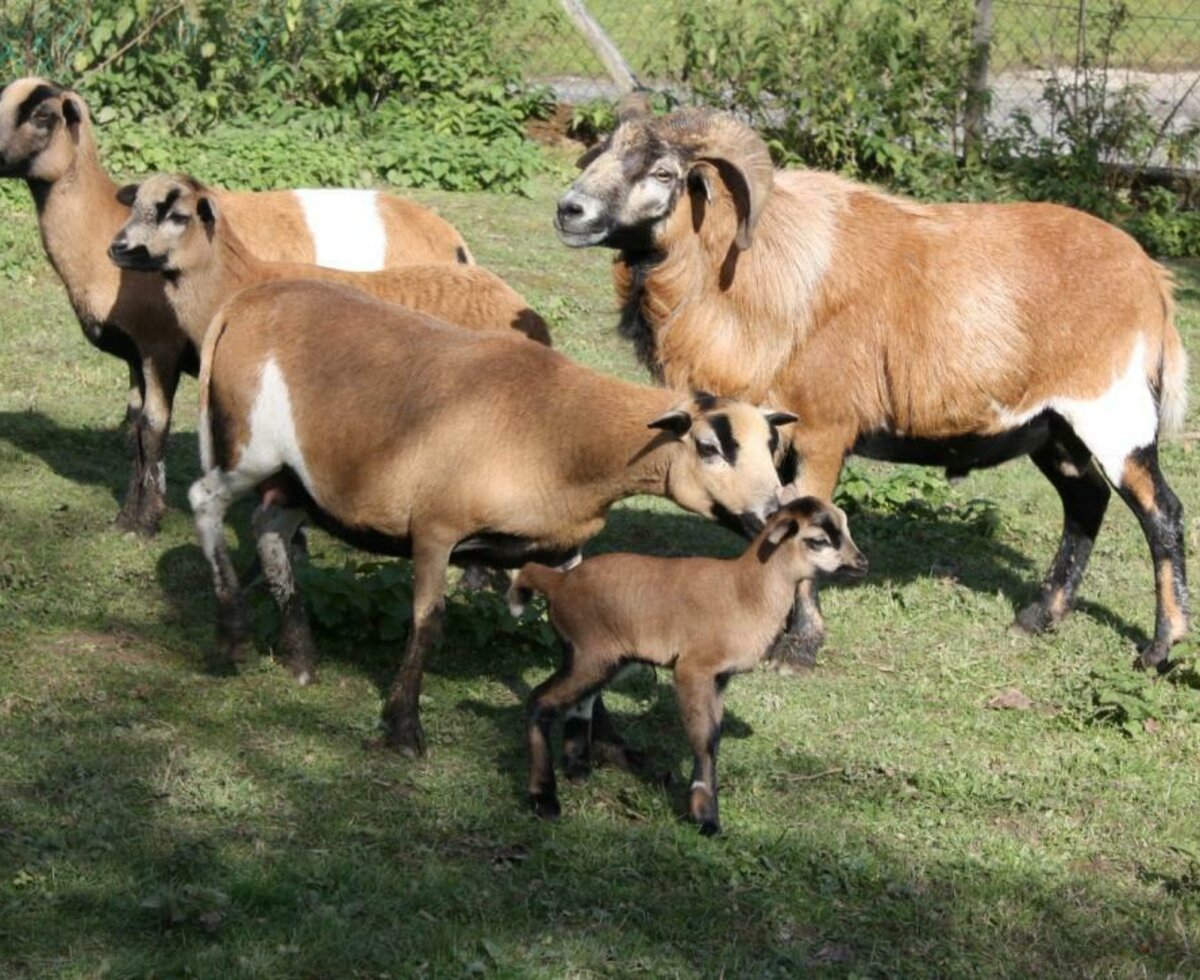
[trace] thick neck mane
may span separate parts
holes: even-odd
[[[819,178],[816,186],[792,181],[786,173],[777,181],[756,228],[752,247],[743,253],[735,247],[736,216],[731,195],[719,185],[711,204],[697,194],[684,195],[659,235],[657,253],[621,254],[613,271],[622,305],[621,333],[634,343],[639,356],[657,378],[675,389],[703,389],[758,402],[769,401],[771,381],[808,331],[831,256],[835,218],[843,196],[829,194]]]

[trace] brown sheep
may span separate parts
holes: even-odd
[[[109,246],[109,256],[120,268],[162,274],[166,296],[181,329],[199,350],[216,309],[237,291],[260,282],[285,279],[321,279],[361,289],[380,300],[398,303],[469,329],[514,331],[546,345],[551,342],[547,324],[516,291],[483,267],[446,263],[420,263],[370,272],[347,271],[300,263],[264,261],[253,255],[219,209],[212,191],[187,175],[156,175],[139,184],[122,188],[117,197],[130,207],[130,217]]]
[[[525,565],[514,582],[509,597],[516,615],[533,591],[546,595],[550,620],[563,645],[565,659],[557,672],[533,691],[528,701],[527,732],[531,763],[528,795],[537,814],[552,819],[560,814],[549,743],[551,726],[557,714],[596,694],[631,662],[671,669],[694,760],[688,813],[706,836],[719,830],[716,770],[725,686],[732,675],[749,670],[761,661],[783,629],[798,583],[844,570],[862,576],[868,564],[851,539],[843,512],[810,496],[783,506],[738,559],[662,558],[620,553],[600,555],[564,572],[539,564]],[[567,774],[577,776],[587,772],[587,728],[568,721],[563,743]]]
[[[593,372],[547,347],[492,333],[472,333],[337,284],[308,280],[267,283],[241,291],[216,313],[202,356],[200,441],[204,475],[189,491],[202,548],[214,571],[220,656],[236,659],[246,638],[237,582],[224,541],[223,518],[232,501],[256,489],[263,501],[253,521],[263,570],[281,610],[283,653],[301,683],[315,676],[315,652],[290,565],[290,542],[306,511],[320,525],[360,548],[413,557],[414,564],[413,620],[404,660],[384,707],[388,743],[413,751],[424,750],[417,705],[424,658],[440,631],[447,566],[452,561],[515,568],[531,559],[563,561],[602,528],[612,503],[635,494],[655,494],[744,530],[757,530],[777,506],[776,426],[795,420],[790,414],[763,412],[741,403],[638,386]]]
[[[619,250],[614,273],[624,310],[622,328],[655,374],[672,387],[699,386],[732,397],[778,404],[800,416],[790,436],[799,459],[798,492],[829,498],[847,454],[941,466],[952,476],[1028,454],[1061,496],[1065,519],[1061,544],[1036,600],[1017,615],[1018,628],[1036,633],[1056,625],[1071,608],[1113,486],[1139,519],[1150,548],[1156,579],[1156,628],[1138,663],[1165,670],[1170,648],[1189,630],[1182,508],[1158,467],[1158,439],[1180,427],[1185,412],[1187,360],[1174,324],[1171,279],[1127,234],[1085,213],[1052,204],[919,204],[830,174],[804,170],[776,171],[761,137],[728,114],[683,109],[663,118],[629,114],[558,203],[559,237],[569,246],[602,245]],[[798,593],[797,621],[781,652],[800,661],[815,652],[823,634],[813,588]]]
[[[0,91],[0,177],[23,179],[33,195],[45,252],[62,281],[87,339],[99,349],[127,361],[131,378],[126,414],[133,443],[133,466],[117,526],[153,535],[165,510],[164,452],[175,392],[182,371],[195,372],[199,355],[175,322],[163,295],[161,278],[118,269],[106,258],[107,247],[130,213],[116,198],[118,188],[100,164],[87,105],[79,94],[42,78],[28,77],[11,82]],[[341,190],[304,190],[255,193],[217,192],[220,207],[253,252],[261,257],[363,270],[389,267],[416,261],[472,262],[464,241],[449,223],[414,202],[373,191]]]

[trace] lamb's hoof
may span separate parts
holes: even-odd
[[[776,641],[768,653],[765,663],[766,667],[784,676],[794,676],[811,672],[816,667],[817,653],[823,643],[824,637],[823,633],[789,633],[785,632]]]
[[[1176,662],[1169,659],[1169,647],[1165,644],[1153,641],[1138,654],[1133,663],[1134,670],[1153,670],[1161,675],[1165,675],[1175,667]]]
[[[530,793],[530,802],[535,814],[541,819],[549,821],[556,821],[561,816],[561,807],[555,795],[550,794]]]

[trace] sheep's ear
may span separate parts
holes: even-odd
[[[757,552],[757,556],[761,563],[768,561],[781,544],[798,533],[800,528],[799,522],[795,518],[787,520],[781,520],[770,527],[760,544]]]
[[[116,197],[118,202],[127,207],[131,207],[134,202],[140,186],[139,184],[134,183],[122,186],[117,192]]]
[[[676,409],[666,413],[648,424],[649,428],[665,430],[673,433],[680,438],[690,430],[693,419],[689,412],[683,409]]]
[[[598,142],[586,150],[576,161],[576,165],[579,170],[584,170],[596,159],[608,149],[611,143],[610,139],[607,138]]]
[[[798,421],[798,416],[792,413],[784,411],[768,410],[764,410],[763,414],[770,425],[777,427],[793,423]]]
[[[647,93],[635,91],[627,94],[620,99],[616,108],[616,119],[619,124],[635,119],[651,115],[651,105]]]
[[[196,212],[202,223],[210,229],[216,224],[218,211],[215,201],[211,198],[207,196],[202,196],[197,200]]]
[[[83,115],[83,111],[81,105],[73,98],[69,96],[65,96],[62,100],[61,104],[63,117],[69,126],[76,126],[82,121]]]

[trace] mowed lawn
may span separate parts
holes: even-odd
[[[155,541],[120,535],[111,526],[127,470],[120,433],[125,370],[86,345],[37,243],[31,201],[0,198],[0,754],[0,976],[24,977],[799,976],[1183,976],[1200,974],[1200,683],[1191,642],[1177,650],[1185,664],[1161,681],[1128,668],[1154,617],[1151,567],[1139,528],[1118,500],[1098,544],[1079,611],[1055,636],[1013,640],[1005,629],[1052,557],[1062,516],[1054,492],[1026,460],[975,475],[949,490],[934,473],[934,506],[888,506],[885,493],[851,525],[872,566],[866,583],[824,592],[830,639],[815,672],[793,679],[760,670],[731,683],[720,765],[724,835],[705,840],[681,819],[690,761],[667,677],[646,671],[623,682],[610,703],[629,740],[652,759],[643,777],[602,767],[585,786],[562,786],[563,819],[546,826],[525,812],[522,701],[555,661],[491,637],[449,644],[430,660],[422,706],[431,752],[420,762],[366,749],[398,647],[322,632],[322,683],[299,690],[267,650],[238,677],[213,676],[203,668],[213,613],[207,569],[194,541],[184,493],[196,471],[195,382],[184,382],[169,464],[170,514]],[[563,249],[549,227],[559,179],[545,178],[530,198],[418,193],[461,228],[480,258],[522,290],[551,321],[561,349],[603,370],[639,376],[616,334],[607,253]],[[735,554],[737,538],[662,504],[637,501],[620,508],[593,548]],[[1163,449],[1165,471],[1187,507],[1191,550],[1200,529],[1200,457],[1195,410],[1185,439]],[[1200,270],[1179,265],[1181,326],[1194,349],[1200,339]],[[312,564],[335,569],[356,556],[314,531]],[[858,466],[873,487],[905,488],[896,468]],[[233,520],[240,566],[250,560],[245,506]],[[453,615],[469,627],[473,607],[459,600]]]

